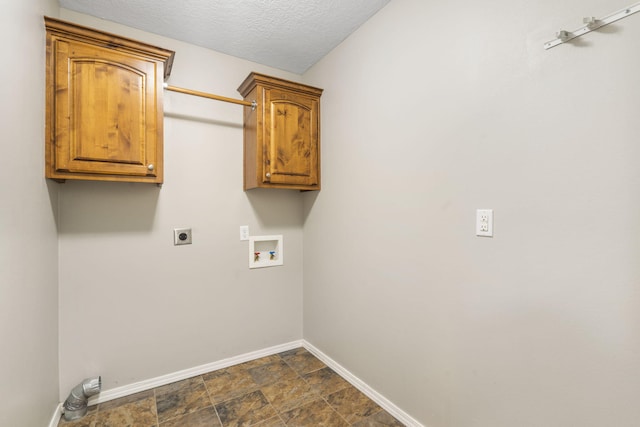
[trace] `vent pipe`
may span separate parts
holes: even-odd
[[[71,390],[71,392],[63,406],[64,410],[64,417],[66,421],[70,421],[79,419],[86,415],[88,408],[88,398],[100,392],[101,388],[101,377],[100,376],[93,378],[87,378]]]

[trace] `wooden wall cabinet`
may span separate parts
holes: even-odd
[[[256,108],[244,107],[244,190],[256,188],[279,188],[303,190],[320,190],[320,103],[321,89],[252,72],[237,89],[246,101],[256,101]]]
[[[68,179],[163,183],[163,83],[170,73],[175,52],[51,18],[45,17],[46,44],[46,177],[60,181]]]

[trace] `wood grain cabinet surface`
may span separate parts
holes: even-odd
[[[252,72],[237,89],[246,101],[256,101],[256,108],[244,107],[244,189],[261,188],[283,188],[301,190],[320,190],[320,103],[321,89]]]
[[[45,17],[46,39],[46,177],[61,181],[68,179],[163,183],[163,81],[170,73],[174,52],[67,22]]]

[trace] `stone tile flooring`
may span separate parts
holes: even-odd
[[[226,368],[90,407],[88,414],[80,420],[72,422],[60,421],[58,427],[123,427],[127,426],[144,427],[226,427],[253,426],[257,427],[310,426],[345,426],[368,427],[388,426],[399,427],[403,425],[302,347],[292,350]]]

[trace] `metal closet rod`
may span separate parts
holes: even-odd
[[[566,42],[590,32],[640,11],[640,3],[635,3],[635,4],[600,19],[596,19],[595,17],[587,17],[583,18],[584,26],[571,32],[564,30],[562,30],[556,33],[556,39],[550,41],[544,44],[544,49],[549,49],[553,47]]]
[[[252,110],[255,110],[257,106],[257,102],[255,100],[251,101],[240,100],[236,99],[208,93],[168,85],[168,84],[164,82],[163,87],[167,90],[181,93],[191,95],[227,102],[252,107]]]

